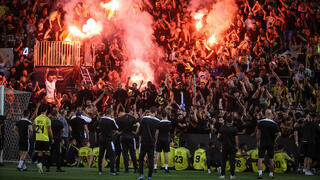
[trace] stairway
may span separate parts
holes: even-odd
[[[87,67],[82,66],[80,69],[81,74],[84,84],[87,86],[91,85],[93,87],[94,85],[90,74]]]

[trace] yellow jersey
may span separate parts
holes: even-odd
[[[184,147],[180,147],[175,150],[175,169],[178,170],[184,170],[188,168],[189,166],[188,160],[191,156],[190,151]]]
[[[276,153],[274,156],[274,172],[277,173],[285,173],[287,170],[287,160],[290,160],[290,158],[287,153],[283,152],[279,152],[281,153]]]
[[[170,146],[170,151],[168,153],[168,168],[174,168],[175,166],[174,159],[175,161],[175,148],[171,147]],[[161,165],[164,169],[165,167],[165,165],[164,152],[161,152],[161,156],[160,157],[161,161]]]
[[[202,170],[207,169],[206,166],[206,153],[204,149],[200,148],[196,150],[194,154],[194,161],[193,166],[195,170]]]
[[[242,157],[236,157],[235,160],[235,172],[243,172],[247,169],[246,162],[246,158]],[[240,156],[240,152],[237,152],[236,155],[239,156]]]
[[[93,153],[93,152],[91,148],[87,147],[81,147],[79,150],[79,155],[81,162],[81,164],[85,167],[89,167],[89,156],[94,154]]]
[[[95,147],[95,149],[94,147],[92,151],[93,153],[93,158],[92,167],[98,167],[98,163],[99,153],[99,147]],[[105,168],[108,164],[108,162],[107,161],[102,161],[102,163],[105,162]]]
[[[35,120],[34,125],[35,123],[36,140],[37,141],[44,141],[49,142],[48,126],[51,126],[51,121],[46,115],[40,114]]]
[[[258,156],[258,149],[256,149],[248,151],[248,156],[249,154],[252,161],[252,168],[253,172],[257,173],[258,171],[258,165],[257,165],[259,157]],[[263,162],[262,167],[262,171],[264,172],[266,168],[265,164]]]

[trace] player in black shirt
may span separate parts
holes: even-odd
[[[211,167],[214,167],[218,169],[218,173],[221,172],[221,153],[220,149],[215,142],[210,142],[209,145],[208,149],[206,151],[207,164],[208,170],[209,175],[211,172]]]
[[[71,118],[70,123],[69,122],[70,126],[69,127],[72,138],[74,138],[76,139],[78,148],[80,148],[82,146],[84,138],[84,131],[85,131],[87,135],[87,139],[89,139],[88,127],[85,120],[81,117],[82,113],[81,112],[77,112],[75,118]]]
[[[140,131],[139,135],[140,141],[139,165],[139,171],[140,175],[138,179],[139,180],[143,180],[144,178],[143,166],[144,162],[144,158],[147,153],[148,157],[148,180],[151,180],[153,170],[154,162],[154,155],[155,143],[157,138],[156,135],[156,131],[160,122],[160,120],[159,119],[155,117],[157,109],[155,107],[151,107],[149,116],[144,116],[141,121],[140,126]]]
[[[237,132],[238,134],[238,130],[235,126],[231,125],[233,124],[233,120],[230,116],[226,121],[226,124],[221,127],[217,136],[217,138],[221,140],[222,142],[222,161],[221,176],[218,178],[225,178],[225,174],[226,162],[229,156],[230,167],[230,170],[231,174],[230,179],[235,179],[235,157],[239,142]]]
[[[99,148],[98,167],[99,175],[103,174],[102,173],[102,161],[104,157],[105,151],[107,156],[110,161],[110,175],[114,176],[118,174],[114,171],[114,162],[115,156],[114,158],[115,149],[113,141],[112,142],[113,133],[118,130],[118,126],[114,119],[112,118],[113,116],[113,111],[111,108],[107,108],[105,112],[104,116],[101,117],[98,123],[99,123],[97,129],[99,137]]]
[[[56,110],[53,110],[51,113],[52,117],[51,118],[51,126],[53,134],[54,140],[54,142],[51,147],[51,151],[52,157],[56,158],[55,159],[56,165],[57,167],[56,172],[64,172],[61,168],[62,161],[61,146],[61,135],[64,131],[64,127],[62,123],[58,118],[58,114]],[[49,169],[49,168],[50,167],[46,168]]]
[[[116,121],[119,126],[120,136],[120,141],[122,150],[123,160],[124,158],[125,173],[129,173],[129,158],[128,151],[129,151],[133,164],[134,168],[134,172],[137,172],[137,165],[136,152],[135,154],[136,148],[136,141],[134,135],[138,133],[140,125],[140,124],[133,116],[129,114],[129,109],[126,109],[126,112],[122,112],[120,113],[120,117],[116,119]]]
[[[158,126],[156,131],[156,135],[158,138],[156,144],[156,155],[154,167],[154,172],[156,173],[158,159],[160,154],[163,150],[164,154],[165,164],[165,173],[169,173],[168,166],[168,153],[170,150],[170,135],[171,125],[171,121],[167,120],[168,118],[166,111],[164,111],[163,110],[162,115],[163,120],[161,120]]]
[[[269,169],[270,173],[268,177],[273,178],[274,163],[273,164],[274,150],[274,145],[275,143],[281,135],[280,130],[278,124],[274,121],[272,120],[273,116],[271,109],[267,109],[265,113],[266,118],[259,121],[258,124],[257,131],[256,135],[259,158],[258,161],[258,179],[262,179],[262,164],[265,153],[267,150],[267,154],[269,161]]]
[[[23,118],[22,118],[18,121],[14,127],[14,130],[15,134],[19,136],[19,144],[20,158],[19,163],[17,168],[19,171],[23,171],[27,170],[26,164],[24,162],[27,155],[30,149],[30,140],[29,140],[33,131],[32,124],[33,123],[29,120],[28,120],[30,113],[27,109],[26,111],[25,109]]]
[[[317,158],[317,143],[319,143],[319,140],[316,138],[320,136],[320,130],[319,125],[315,122],[309,117],[307,117],[305,122],[302,128],[302,146],[305,157],[304,162],[305,175],[312,175],[314,174],[310,171],[312,163],[312,158]]]

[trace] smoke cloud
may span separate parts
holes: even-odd
[[[121,41],[124,45],[127,56],[128,57],[126,61],[122,62],[122,71],[120,75],[122,83],[126,81],[127,77],[131,76],[132,81],[137,83],[144,79],[145,84],[148,81],[153,81],[159,77],[157,77],[159,73],[155,74],[154,72],[157,71],[157,68],[163,66],[159,59],[163,56],[162,50],[157,46],[153,40],[153,33],[154,31],[152,27],[154,21],[152,16],[148,13],[140,10],[139,5],[142,3],[141,0],[117,0],[119,6],[111,20],[108,19],[104,9],[101,5],[101,2],[106,2],[108,1],[96,0],[87,0],[85,2],[89,16],[96,20],[99,23],[103,23],[103,32],[97,37],[93,37],[94,41],[100,40],[99,36],[112,39],[114,34],[120,35]],[[67,13],[65,19],[68,27],[69,26],[77,24],[79,28],[86,22],[79,22],[76,18],[75,9],[76,5],[82,0],[65,1],[64,9]],[[158,68],[162,70],[166,68]]]
[[[216,1],[208,0],[191,0],[189,4],[189,9],[193,14],[199,11],[208,7],[209,7],[207,16],[206,20],[207,22],[207,26],[210,32],[208,33],[214,34],[217,39],[217,40],[221,40],[223,37],[224,33],[231,25],[232,21],[237,13],[238,7],[235,1],[236,0],[214,0]]]

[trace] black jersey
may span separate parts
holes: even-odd
[[[167,120],[161,120],[157,128],[159,131],[158,139],[161,140],[168,140],[170,136],[171,125],[171,121]]]
[[[258,128],[261,132],[260,139],[260,144],[267,145],[273,145],[276,137],[276,132],[277,134],[280,130],[278,124],[274,121],[270,119],[263,119],[258,122]]]
[[[235,136],[237,136],[238,129],[234,126],[227,124],[226,124],[220,128],[219,131],[219,132],[221,135],[222,146],[225,148],[235,148],[236,145],[235,140]]]
[[[18,126],[19,137],[20,141],[25,141],[23,140],[27,141],[30,135],[29,127],[27,126],[32,125],[32,122],[29,120],[25,118],[21,118],[16,124],[17,128]]]
[[[155,143],[155,135],[156,129],[157,129],[160,122],[161,121],[157,118],[153,116],[144,116],[141,121],[140,130],[141,140],[141,144],[154,145]]]
[[[126,134],[133,135],[132,131],[135,131],[136,127],[137,120],[133,116],[129,114],[126,114],[116,119],[116,121],[119,127],[119,131],[121,131],[121,134]]]
[[[102,116],[99,121],[98,128],[99,135],[102,136],[107,139],[112,140],[113,134],[113,130],[117,130],[119,129],[117,124],[113,118],[105,116]]]
[[[64,127],[61,121],[57,119],[52,119],[51,122],[51,126],[54,139],[59,139],[61,138],[62,130]]]

